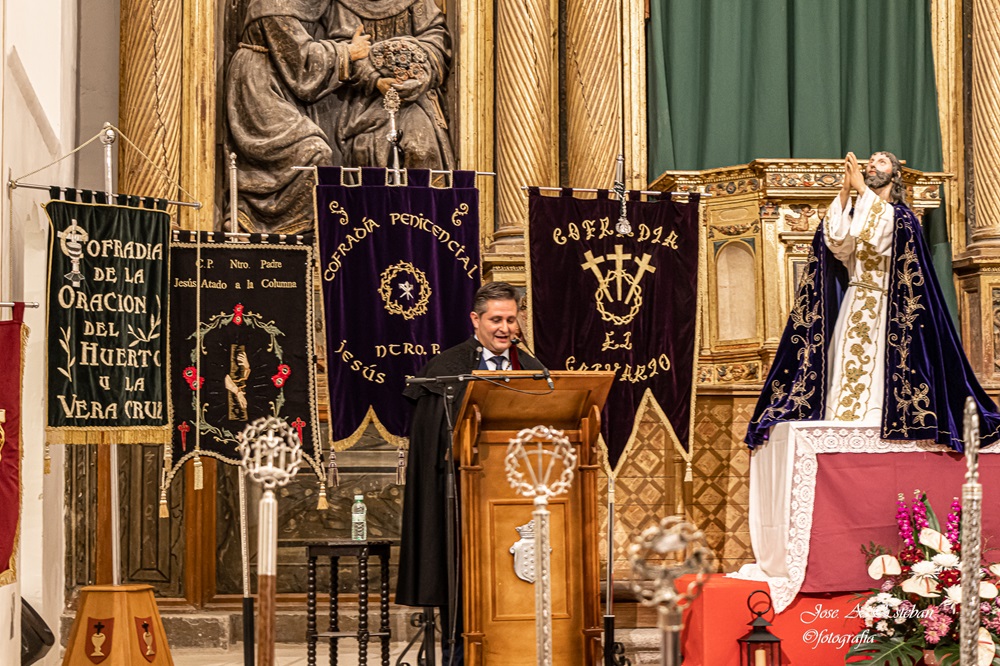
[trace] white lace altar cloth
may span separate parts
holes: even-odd
[[[749,528],[756,562],[744,566],[730,577],[768,582],[775,611],[780,612],[789,606],[799,592],[805,579],[812,531],[816,481],[822,454],[840,453],[871,454],[923,452],[933,453],[950,452],[950,448],[927,441],[882,440],[877,427],[852,425],[833,421],[785,422],[774,427],[768,442],[752,453],[750,471]],[[988,448],[981,453],[995,453]],[[895,512],[891,506],[884,509]]]

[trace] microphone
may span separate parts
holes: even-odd
[[[543,376],[550,390],[554,390],[554,383],[546,366],[543,363],[542,368]],[[515,336],[511,336],[511,343],[516,346],[520,346],[523,345],[526,350],[534,356],[535,356],[534,352],[519,338]]]

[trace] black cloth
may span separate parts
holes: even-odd
[[[445,386],[424,384],[407,387],[403,394],[415,404],[410,431],[410,442],[403,507],[400,556],[396,603],[411,606],[448,606],[446,523],[446,493],[445,458],[449,445],[444,406]],[[470,373],[478,367],[483,348],[474,336],[447,350],[430,360],[417,377],[438,377]],[[525,370],[542,370],[543,366],[532,356],[513,348],[511,362]],[[462,401],[467,386],[455,385],[455,395],[451,409],[453,420]],[[460,540],[456,530],[456,544]]]

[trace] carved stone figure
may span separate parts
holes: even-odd
[[[450,71],[451,41],[443,15],[434,0],[338,0],[331,4],[327,24],[331,26],[331,38],[338,40],[346,39],[360,24],[372,39],[372,49],[367,59],[355,63],[354,73],[347,85],[337,91],[336,99],[330,99],[319,106],[333,107],[331,114],[321,113],[321,118],[330,118],[331,124],[323,127],[335,140],[345,166],[385,166],[389,164],[390,145],[386,138],[389,131],[389,116],[382,103],[385,92],[392,86],[398,92],[402,105],[396,116],[405,168],[452,169],[455,165],[443,104],[443,87]]]
[[[451,169],[455,166],[440,94],[450,69],[451,46],[444,16],[433,0],[251,0],[247,5],[240,42],[231,60],[226,77],[226,103],[232,149],[237,155],[240,224],[256,232],[299,233],[312,228],[312,175],[291,166],[386,166],[389,162],[388,115],[381,102],[390,86],[398,92],[402,105],[396,115],[405,168]]]
[[[241,40],[231,60],[226,80],[228,121],[233,148],[237,155],[239,202],[242,224],[254,231],[296,233],[312,226],[312,178],[307,172],[293,171],[291,166],[330,165],[334,158],[330,141],[317,123],[310,107],[344,85],[352,74],[352,63],[367,57],[371,38],[357,30],[337,41],[328,38],[328,29],[321,21],[329,12],[330,0],[250,0],[245,15]]]

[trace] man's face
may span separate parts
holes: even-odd
[[[886,153],[875,153],[870,158],[866,167],[865,184],[872,189],[879,189],[890,183],[892,176],[892,164]]]
[[[494,354],[501,354],[511,346],[510,340],[517,328],[516,320],[518,311],[517,301],[512,300],[489,300],[486,304],[486,310],[481,315],[475,312],[469,313],[478,340],[484,347]]]

